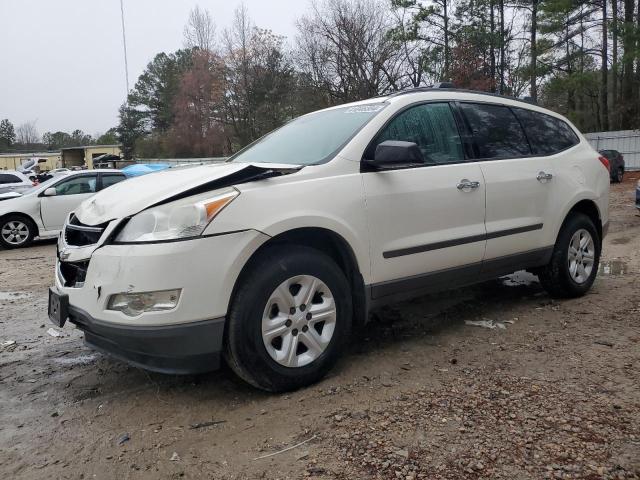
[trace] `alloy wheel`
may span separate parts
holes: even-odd
[[[29,236],[29,229],[27,225],[23,222],[18,220],[13,220],[4,224],[0,233],[2,237],[8,244],[17,246],[25,243]]]
[[[575,283],[582,284],[588,280],[593,270],[595,262],[595,245],[591,234],[585,229],[579,229],[573,235],[569,244],[568,253],[568,266],[570,276]]]
[[[327,348],[332,338],[335,329],[337,316],[336,305],[333,294],[324,282],[312,275],[301,275],[287,279],[276,288],[267,301],[262,318],[262,336],[265,347],[272,359],[282,366],[294,368],[305,366],[317,359]]]

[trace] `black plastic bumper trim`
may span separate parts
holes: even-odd
[[[181,324],[157,326],[129,326],[107,323],[93,318],[84,311],[70,304],[69,309],[69,320],[85,333],[85,343],[90,347],[109,354],[114,357],[144,369],[169,374],[190,374],[207,372],[219,368],[223,343],[225,317],[202,321]]]

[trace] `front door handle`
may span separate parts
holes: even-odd
[[[536,177],[538,181],[542,182],[551,180],[553,177],[554,176],[550,173],[547,173],[543,171],[540,171]]]
[[[466,191],[466,192],[479,188],[480,184],[480,182],[476,181],[471,181],[467,179],[462,179],[457,185],[457,189],[462,191]]]

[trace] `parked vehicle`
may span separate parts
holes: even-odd
[[[615,150],[600,150],[599,153],[603,156],[609,161],[611,181],[617,183],[622,183],[625,171],[625,164],[624,157],[619,151]]]
[[[636,188],[636,206],[640,211],[640,179],[637,183]]]
[[[327,109],[302,116],[250,145],[222,164],[159,172],[115,186],[85,202],[70,216],[60,237],[55,286],[50,290],[49,317],[60,327],[68,320],[84,331],[86,344],[148,369],[172,373],[191,373],[217,369],[222,357],[240,377],[256,387],[272,391],[284,391],[307,385],[321,378],[339,358],[354,326],[364,324],[372,307],[413,296],[490,279],[522,269],[532,270],[553,297],[576,297],[587,293],[597,274],[603,235],[607,233],[609,178],[606,163],[565,117],[528,103],[504,97],[455,90],[419,89]]]
[[[78,207],[81,202],[107,187],[125,179],[121,172],[113,170],[93,170],[74,173],[61,173],[39,185],[22,191],[20,195],[15,192],[0,197],[0,245],[6,248],[27,247],[36,237],[46,238],[58,235],[69,213]]]
[[[20,172],[13,170],[0,170],[0,194],[15,191],[19,192],[32,187],[33,183],[27,176]]]

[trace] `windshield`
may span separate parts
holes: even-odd
[[[229,161],[247,163],[251,162],[262,163],[273,163],[303,165],[319,164],[329,160],[370,120],[387,105],[383,103],[376,103],[334,109],[316,112],[295,119],[253,143],[232,157]]]
[[[35,186],[28,187],[20,191],[23,195],[29,195],[43,191],[57,181],[64,177],[59,175],[49,179]]]

